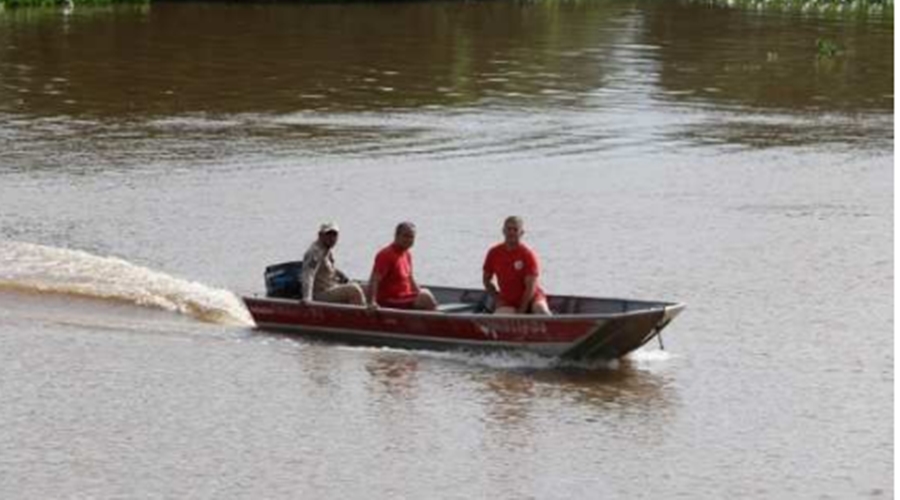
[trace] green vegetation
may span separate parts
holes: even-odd
[[[893,0],[687,0],[688,2],[720,7],[725,7],[768,12],[790,12],[806,14],[816,14],[830,16],[844,15],[893,17]]]
[[[816,40],[816,44],[819,57],[826,58],[834,57],[840,54],[844,50],[834,40],[820,38]]]
[[[6,7],[10,8],[29,7],[52,7],[75,6],[88,6],[107,5],[119,3],[149,3],[151,0],[0,0],[0,10]]]

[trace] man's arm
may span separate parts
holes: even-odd
[[[495,267],[493,265],[493,258],[494,252],[492,248],[488,252],[486,256],[482,267],[483,271],[483,285],[485,289],[489,294],[494,295],[498,294],[498,289],[493,280]]]
[[[420,288],[417,283],[413,275],[411,274],[409,278],[412,289],[416,294],[420,293]]]
[[[489,271],[483,271],[483,285],[485,289],[489,294],[495,295],[499,292],[496,286],[493,282],[493,273]]]
[[[412,289],[417,295],[420,293],[420,289],[415,279],[414,275],[414,271],[412,258],[411,254],[407,253],[406,255],[408,259],[409,267],[409,281]]]
[[[370,306],[374,308],[378,306],[376,298],[378,294],[378,289],[380,285],[381,275],[375,271],[373,271],[370,278],[369,283],[368,289],[369,293],[368,302]]]
[[[303,265],[301,277],[301,301],[308,302],[313,300],[313,290],[315,277],[321,264],[321,260],[314,250],[310,249],[305,253],[303,260]]]

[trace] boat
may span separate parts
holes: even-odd
[[[441,305],[436,311],[420,311],[367,307],[319,302],[300,302],[297,277],[301,263],[293,262],[268,267],[266,273],[267,294],[263,297],[246,295],[243,300],[259,329],[356,345],[391,347],[407,349],[527,352],[562,360],[587,361],[618,359],[639,348],[654,338],[686,307],[683,303],[560,295],[548,295],[548,302],[553,316],[501,314],[491,314],[491,296],[483,290],[440,286],[427,286]]]

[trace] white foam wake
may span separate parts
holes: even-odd
[[[344,346],[340,349],[365,350],[399,354],[447,361],[469,365],[474,367],[504,370],[544,370],[567,369],[594,370],[602,369],[611,370],[618,369],[621,363],[617,360],[602,360],[584,361],[562,360],[527,352],[492,352],[450,351],[408,350],[384,347],[357,347]]]
[[[52,293],[118,301],[183,313],[207,322],[249,326],[254,323],[239,298],[229,291],[182,279],[130,263],[120,258],[98,256],[82,251],[58,248],[20,242],[0,242],[0,289],[9,289],[35,293]]]

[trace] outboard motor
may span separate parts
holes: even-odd
[[[293,298],[297,299],[301,298],[301,283],[302,261],[291,261],[266,267],[265,274],[266,293],[267,297],[284,298]]]

